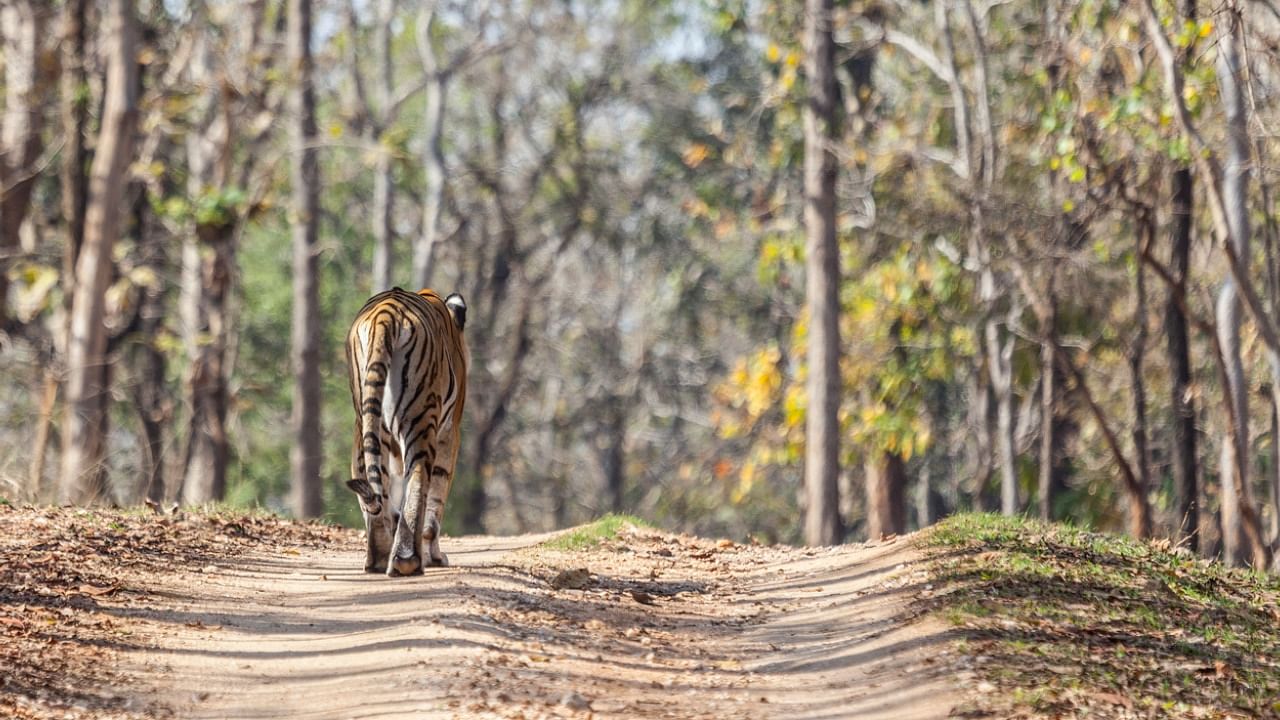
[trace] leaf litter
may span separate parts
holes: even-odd
[[[154,601],[143,589],[148,576],[211,565],[263,545],[293,549],[328,544],[341,535],[338,529],[323,525],[293,523],[272,517],[222,513],[146,513],[115,510],[10,506],[0,503],[0,717],[15,720],[149,718],[172,716],[167,707],[130,700],[135,694],[114,661],[118,652],[138,646],[127,621]]]

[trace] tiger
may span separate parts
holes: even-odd
[[[349,487],[355,493],[364,518],[367,540],[365,571],[394,577],[421,574],[425,558],[433,567],[449,564],[439,545],[446,502],[457,462],[470,359],[463,333],[467,307],[463,297],[455,292],[443,299],[429,288],[413,293],[397,287],[373,296],[356,315],[347,337],[346,350],[351,394],[356,415]]]

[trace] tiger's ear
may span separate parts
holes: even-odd
[[[445,304],[459,330],[464,329],[466,318],[467,307],[464,298],[458,293],[452,293],[445,299]]]

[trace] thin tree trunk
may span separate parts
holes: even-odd
[[[441,65],[432,33],[435,17],[434,6],[427,4],[419,21],[418,47],[426,75],[424,119],[426,143],[423,155],[425,182],[421,236],[415,245],[412,260],[412,280],[418,287],[429,288],[440,231],[440,221],[443,205],[445,164],[443,150],[443,133],[450,69]],[[507,158],[499,158],[504,163]]]
[[[1130,535],[1140,539],[1149,537],[1151,530],[1151,520],[1150,507],[1130,463],[1126,459],[1121,448],[1119,440],[1105,414],[1093,396],[1083,374],[1075,365],[1066,351],[1058,347],[1058,360],[1075,381],[1075,388],[1083,397],[1102,432],[1104,438],[1120,471],[1124,489],[1129,502],[1128,518]]]
[[[86,67],[88,52],[86,29],[89,0],[68,0],[63,8],[62,70],[61,83],[61,112],[63,147],[61,154],[60,181],[62,208],[68,232],[63,257],[63,284],[65,309],[70,317],[70,302],[75,294],[75,269],[83,239],[88,186],[87,164],[89,155],[84,139],[88,120],[88,75]],[[63,337],[58,339],[65,353],[70,326],[63,329]]]
[[[867,539],[876,540],[891,535],[905,532],[905,496],[906,478],[905,463],[899,454],[886,451],[870,456],[865,466],[867,505]]]
[[[196,505],[224,499],[226,489],[226,474],[229,457],[229,444],[226,429],[226,418],[229,400],[226,359],[229,330],[228,304],[234,263],[234,224],[197,225],[196,234],[205,251],[200,254],[201,271],[199,279],[200,321],[196,335],[202,339],[195,347],[187,380],[187,391],[191,412],[180,502]]]
[[[435,253],[439,242],[440,224],[443,204],[445,164],[443,150],[443,127],[448,84],[448,76],[439,72],[433,72],[428,79],[425,90],[426,104],[424,119],[426,140],[426,147],[423,157],[425,180],[423,204],[422,234],[413,256],[413,281],[419,287],[430,287]]]
[[[44,478],[48,447],[52,432],[52,423],[59,384],[57,371],[51,368],[46,368],[42,375],[38,423],[28,478],[28,498],[33,502],[38,502],[43,499],[44,487]]]
[[[158,504],[164,502],[166,490],[163,463],[164,429],[168,415],[163,386],[165,367],[165,355],[148,339],[140,350],[142,356],[137,364],[140,374],[134,388],[134,404],[143,432],[142,453],[144,471],[140,477],[136,493],[139,498],[144,498]],[[144,312],[151,313],[156,306]],[[153,324],[149,321],[144,321],[148,326]]]
[[[1047,522],[1054,519],[1054,505],[1058,483],[1056,460],[1058,436],[1056,411],[1057,379],[1056,347],[1057,343],[1057,300],[1055,286],[1056,271],[1050,269],[1047,283],[1046,300],[1048,307],[1048,317],[1042,318],[1041,345],[1041,423],[1038,501],[1040,519]]]
[[[132,0],[114,0],[110,6],[112,32],[108,34],[108,69],[101,131],[91,172],[86,210],[84,244],[76,265],[76,292],[72,303],[65,419],[63,426],[62,460],[59,501],[82,503],[104,499],[106,492],[104,467],[107,378],[105,327],[104,323],[105,295],[113,267],[112,250],[119,231],[126,168],[131,159],[137,111],[137,68],[134,56],[134,10]]]
[[[1129,363],[1131,376],[1133,411],[1134,415],[1132,438],[1135,454],[1135,476],[1145,505],[1145,497],[1151,486],[1150,467],[1148,446],[1147,407],[1144,368],[1147,333],[1148,302],[1145,281],[1145,265],[1137,263],[1135,269],[1135,305],[1134,318],[1135,330],[1129,350]],[[1138,241],[1140,247],[1150,246],[1155,234],[1154,223],[1148,210],[1144,209],[1139,212],[1138,231],[1144,237]]]
[[[1270,404],[1271,426],[1271,460],[1267,480],[1269,506],[1271,511],[1270,546],[1274,570],[1280,570],[1280,566],[1274,564],[1280,548],[1280,388],[1272,381],[1263,393],[1264,399]],[[1259,184],[1266,218],[1264,235],[1265,243],[1265,256],[1268,297],[1272,308],[1280,308],[1280,279],[1277,275],[1276,258],[1276,243],[1277,227],[1272,207],[1269,184],[1260,180]],[[1259,138],[1254,145],[1259,158],[1265,157],[1264,142]]]
[[[311,0],[288,0],[288,51],[294,75],[290,96],[292,115],[290,124],[292,153],[293,259],[294,278],[291,343],[291,363],[294,379],[291,425],[294,440],[291,452],[291,502],[294,515],[305,518],[316,517],[323,511],[320,473],[322,455],[320,373],[319,273],[318,268],[319,174],[317,151],[313,144],[316,134],[315,95],[312,78],[314,66],[311,47],[312,5]]]
[[[604,470],[606,494],[612,512],[619,513],[625,509],[625,454],[626,432],[626,411],[622,406],[623,400],[615,398],[611,401],[613,406],[608,411],[605,429],[605,447],[602,451],[602,466]]]
[[[1236,417],[1235,436],[1224,442],[1221,467],[1223,482],[1222,505],[1224,560],[1231,565],[1257,560],[1246,538],[1242,504],[1249,502],[1249,450],[1247,385],[1243,366],[1240,334],[1241,310],[1235,277],[1228,277],[1220,290],[1217,306],[1219,336],[1227,367],[1228,392]],[[1226,118],[1227,138],[1221,185],[1232,250],[1237,258],[1249,259],[1251,230],[1247,202],[1251,157],[1243,94],[1238,76],[1242,71],[1232,36],[1226,34],[1218,44],[1217,74]],[[1273,373],[1273,382],[1280,381],[1280,366],[1273,352],[1269,352]]]
[[[1012,387],[1012,355],[1015,339],[1011,336],[1001,340],[998,325],[993,318],[987,322],[985,328],[991,386],[995,397],[997,422],[996,437],[997,464],[1001,475],[1001,513],[1007,516],[1017,514],[1019,507],[1016,462],[1014,443],[1014,407]]]
[[[806,302],[809,310],[808,359],[805,477],[806,498],[805,541],[812,545],[830,545],[840,542],[843,534],[838,509],[839,438],[838,411],[840,398],[838,300],[840,273],[835,221],[836,163],[834,155],[837,104],[834,71],[834,45],[832,39],[832,0],[807,0],[805,37],[808,96],[804,111],[805,158],[804,169],[806,252]]]
[[[28,212],[37,174],[33,168],[42,149],[44,73],[41,68],[41,54],[46,30],[47,10],[42,3],[10,2],[0,7],[0,31],[2,35],[4,63],[3,85],[5,110],[0,121],[0,328],[8,328],[11,321],[8,311],[9,268],[19,249],[19,232]]]
[[[974,433],[976,446],[973,450],[975,458],[971,491],[973,509],[983,513],[994,505],[987,498],[991,481],[994,453],[991,430],[993,425],[994,407],[993,394],[990,388],[990,376],[986,369],[986,357],[985,344],[980,342],[975,359],[975,367],[972,380],[969,413],[970,423]]]
[[[1197,458],[1196,412],[1191,390],[1192,378],[1188,319],[1183,311],[1189,270],[1193,217],[1193,176],[1190,168],[1181,168],[1173,174],[1171,251],[1170,266],[1175,283],[1168,287],[1165,305],[1167,351],[1171,377],[1171,407],[1173,412],[1171,456],[1176,510],[1178,515],[1178,541],[1194,552],[1199,551],[1199,498]]]
[[[394,241],[393,217],[394,185],[392,174],[392,159],[389,149],[380,144],[392,121],[391,110],[393,88],[392,37],[391,27],[394,16],[395,0],[379,0],[377,6],[378,15],[374,38],[377,66],[375,70],[379,120],[375,125],[379,145],[375,167],[373,198],[373,219],[374,250],[372,280],[374,293],[393,287]]]
[[[142,430],[140,446],[143,469],[135,489],[135,496],[158,504],[164,501],[166,491],[163,464],[164,430],[169,424],[169,403],[165,385],[166,356],[156,344],[165,319],[164,287],[159,281],[141,289],[140,324],[134,358],[133,402]],[[148,207],[145,193],[139,192],[135,208],[136,226],[146,252],[146,264],[153,270],[156,277],[163,277],[169,268],[165,254],[165,239],[148,227],[144,217]]]
[[[392,223],[394,188],[391,167],[391,158],[385,148],[380,148],[375,165],[373,200],[373,221],[374,249],[371,293],[375,294],[392,287],[394,283],[392,269],[394,262],[394,232]]]
[[[1270,543],[1272,550],[1273,561],[1280,548],[1280,513],[1275,511],[1280,508],[1280,453],[1280,442],[1276,442],[1280,435],[1280,392],[1272,385],[1270,395],[1271,411],[1270,415],[1271,427],[1271,471],[1268,486],[1269,501],[1272,508],[1270,534]]]

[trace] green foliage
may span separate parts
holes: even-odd
[[[945,256],[911,245],[900,248],[896,255],[869,268],[842,292],[842,333],[852,343],[841,370],[850,397],[859,397],[861,407],[850,409],[845,423],[859,447],[868,452],[884,451],[900,454],[906,461],[928,449],[932,439],[927,408],[930,384],[954,382],[960,369],[976,351],[976,341],[964,309],[972,292],[968,276]]]
[[[196,201],[193,208],[193,217],[197,225],[208,226],[225,226],[233,224],[244,209],[244,205],[247,199],[247,194],[241,189],[233,186],[203,193]]]

